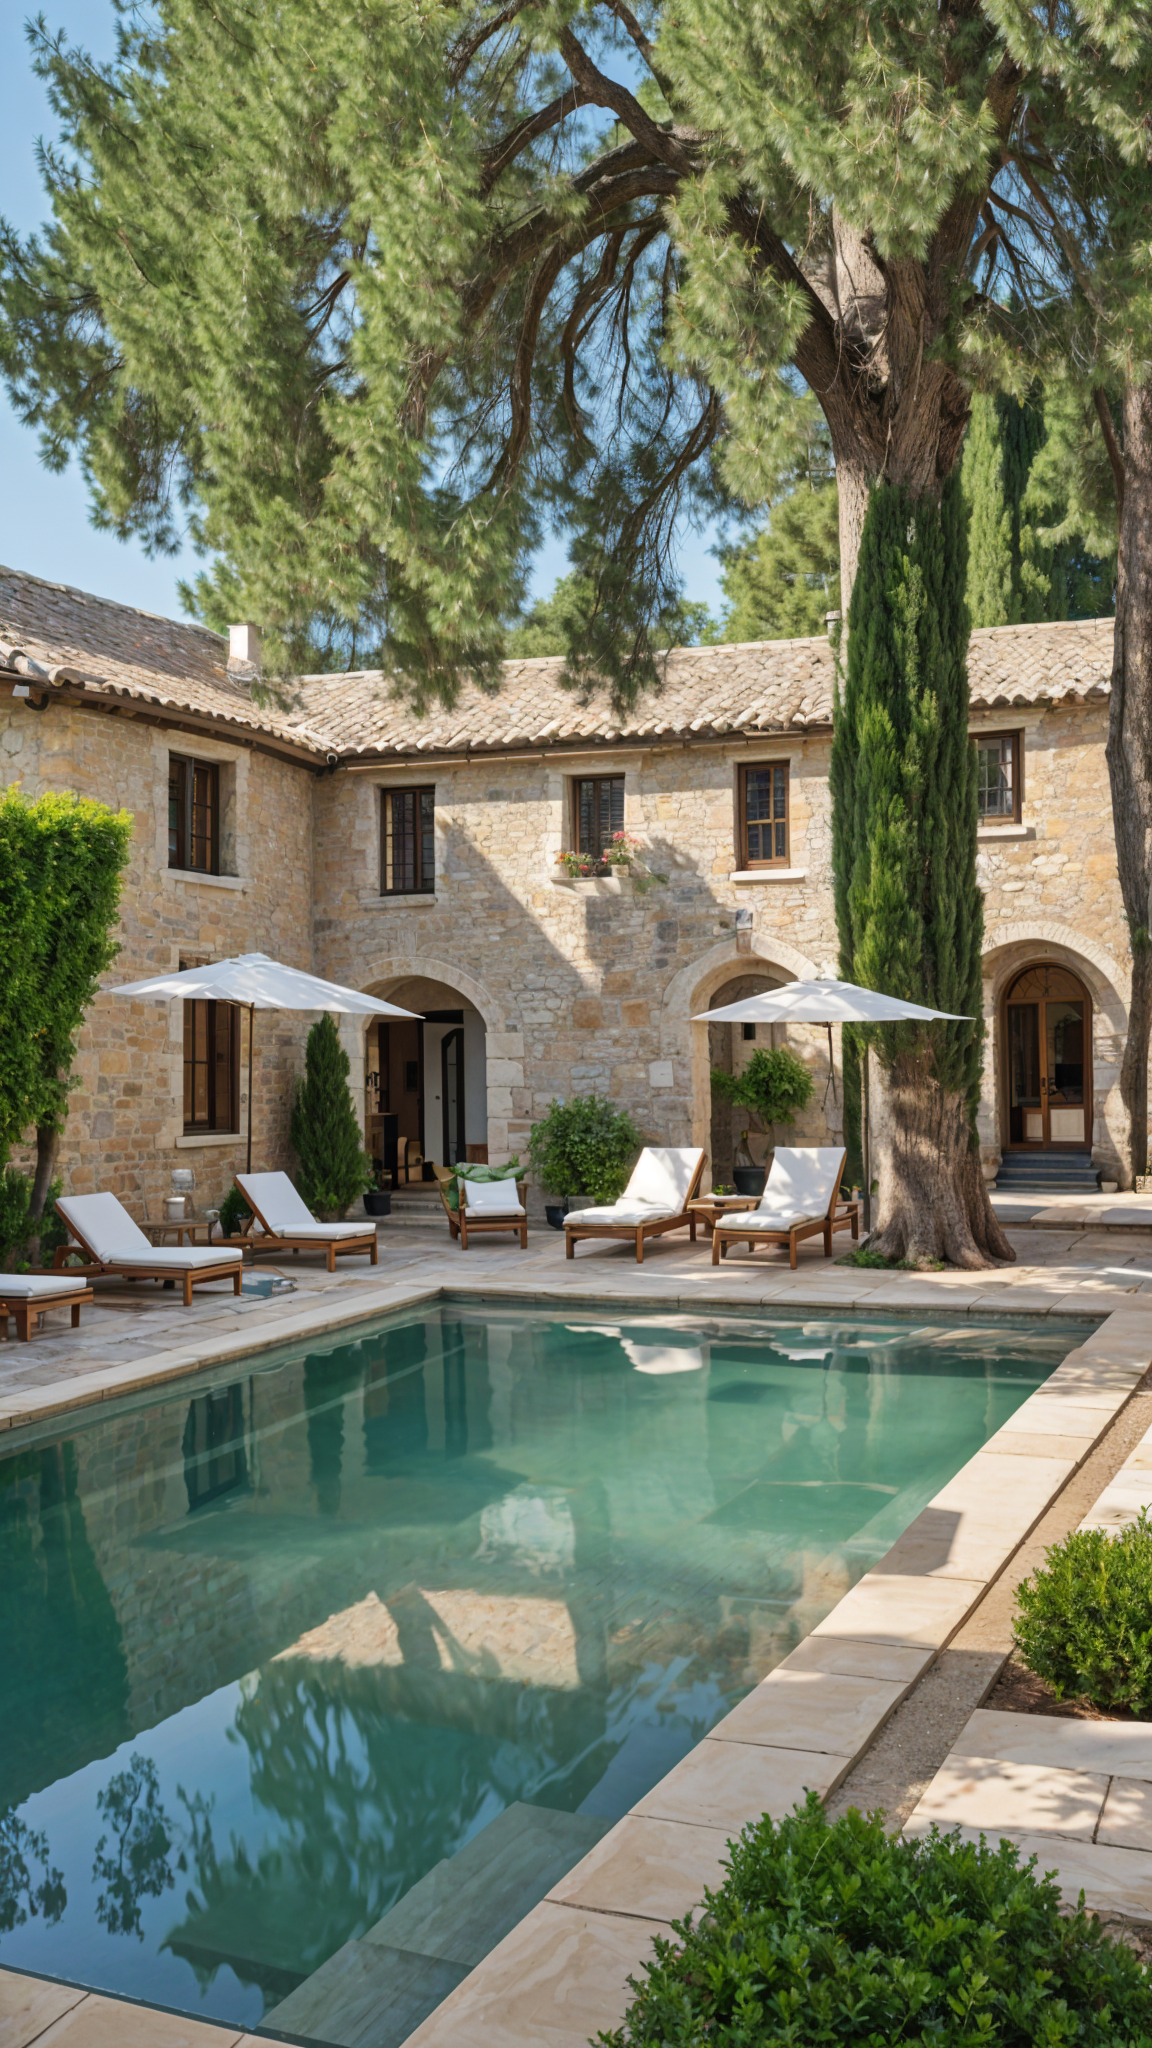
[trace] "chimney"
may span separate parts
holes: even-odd
[[[260,675],[262,661],[261,629],[251,623],[229,625],[229,642],[228,669],[230,677],[239,681],[250,681]]]

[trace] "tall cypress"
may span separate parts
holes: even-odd
[[[348,1086],[350,1064],[331,1017],[325,1013],[311,1029],[306,1043],[305,1070],[291,1117],[291,1141],[299,1160],[297,1184],[305,1201],[323,1218],[342,1217],[353,1199],[370,1184],[370,1168]]]
[[[869,1032],[881,1081],[873,1104],[883,1172],[874,1247],[886,1255],[924,1264],[942,1259],[972,1267],[1011,1254],[992,1213],[980,1170],[974,1120],[980,1088],[982,900],[976,884],[976,763],[968,734],[966,516],[959,478],[953,472],[939,502],[882,481],[871,490],[849,613],[846,673],[836,706],[832,759],[834,891],[843,978],[974,1020],[943,1025],[886,1027]]]

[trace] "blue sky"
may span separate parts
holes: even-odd
[[[158,613],[180,616],[177,581],[194,573],[199,562],[190,548],[180,556],[149,559],[138,542],[122,543],[90,526],[85,486],[75,463],[62,475],[52,475],[40,464],[36,435],[19,422],[4,393],[0,392],[0,563]],[[47,211],[35,156],[37,138],[53,136],[55,123],[42,85],[32,72],[20,0],[0,6],[0,77],[5,78],[4,119],[0,126],[0,211],[24,233],[40,225]],[[44,0],[49,30],[61,29],[101,60],[114,50],[114,17],[110,0]],[[719,609],[718,565],[709,551],[710,537],[688,536],[681,563],[688,596]],[[554,541],[543,548],[534,567],[533,594],[546,594],[567,565],[564,544]]]

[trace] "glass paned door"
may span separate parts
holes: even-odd
[[[1011,1003],[1007,1009],[1008,1041],[1009,1140],[1012,1145],[1041,1144],[1045,1141],[1040,1043],[1040,1005],[1036,1003]]]
[[[1089,1142],[1088,1007],[1079,984],[1065,969],[1027,969],[1010,990],[1006,1011],[1008,1143],[1014,1146],[1083,1146]]]
[[[443,1130],[445,1163],[453,1167],[467,1156],[464,1135],[465,1108],[464,1091],[464,1030],[458,1027],[446,1033],[442,1041],[442,1068]]]

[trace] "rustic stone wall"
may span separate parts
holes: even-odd
[[[753,976],[767,983],[837,970],[832,901],[827,733],[785,735],[775,745],[709,744],[329,773],[322,776],[224,740],[192,740],[136,719],[53,702],[44,713],[0,699],[0,753],[25,789],[72,788],[133,810],[138,828],[124,908],[123,952],[109,981],[137,977],[186,960],[255,949],[402,1002],[405,983],[432,981],[478,1012],[485,1026],[489,1157],[525,1152],[530,1126],[554,1097],[597,1089],[627,1108],[654,1142],[712,1144],[708,1030],[689,1021]],[[1126,1018],[1127,939],[1116,878],[1104,746],[1108,710],[1095,702],[974,719],[974,729],[1025,733],[1024,823],[981,833],[979,874],[986,893],[986,1011],[991,1036],[980,1128],[988,1166],[999,1157],[999,1004],[1013,973],[1033,959],[1062,960],[1083,978],[1093,1000],[1094,1161],[1119,1173],[1122,1124],[1116,1084]],[[180,1017],[106,996],[86,1023],[62,1164],[72,1189],[108,1187],[156,1215],[175,1163],[193,1165],[199,1202],[220,1198],[244,1145],[182,1139]],[[166,755],[170,747],[220,759],[227,815],[226,855],[235,872],[214,881],[178,879],[166,870]],[[555,858],[570,842],[572,776],[623,773],[627,830],[644,842],[646,864],[665,881],[564,879]],[[777,758],[790,762],[791,868],[755,881],[739,880],[734,829],[738,766]],[[431,783],[436,787],[435,897],[380,897],[380,788]],[[309,1019],[265,1013],[257,1018],[256,1150],[262,1165],[288,1164],[287,1117]],[[793,1031],[789,1040],[813,1066],[815,1099],[792,1133],[795,1142],[822,1142],[841,1133],[841,1098],[830,1093],[824,1035]],[[363,1026],[342,1020],[357,1108],[363,1108]]]
[[[39,713],[26,702],[0,694],[0,758],[6,777],[32,798],[47,790],[72,790],[134,814],[132,861],[122,896],[121,953],[106,978],[107,985],[252,950],[311,968],[311,772],[287,761],[217,738],[178,732],[119,711],[114,714],[54,699]],[[159,1218],[175,1165],[193,1168],[197,1207],[218,1203],[245,1158],[247,1119],[247,1012],[241,1021],[241,1135],[184,1138],[181,1007],[107,995],[97,998],[81,1032],[73,1095],[60,1157],[66,1192],[112,1191],[139,1217]],[[167,866],[167,784],[169,751],[221,762],[222,860],[233,872],[217,877],[177,877]],[[254,1163],[269,1167],[288,1164],[287,1123],[309,1018],[266,1012],[256,1018]]]

